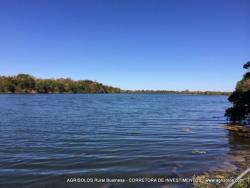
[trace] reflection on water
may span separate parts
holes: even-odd
[[[231,155],[249,149],[249,141],[237,137],[218,125],[225,124],[224,111],[229,105],[225,96],[210,96],[133,94],[116,94],[100,95],[96,94],[74,95],[54,95],[0,95],[0,129],[1,133],[0,142],[0,185],[29,185],[33,183],[44,182],[49,179],[55,181],[55,176],[62,175],[93,176],[115,176],[119,177],[134,176],[154,176],[187,177],[213,169],[220,169],[228,165],[225,161]],[[193,150],[204,151],[203,155],[195,154]]]
[[[249,136],[244,136],[244,134],[240,134],[233,132],[228,132],[228,139],[230,151],[228,155],[229,155],[229,161],[232,163],[237,164],[235,165],[243,164],[243,168],[245,169],[245,168],[249,167],[250,163],[250,140]]]

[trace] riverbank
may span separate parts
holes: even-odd
[[[199,181],[197,181],[193,183],[193,187],[196,188],[213,188],[224,187],[228,186],[231,182],[232,178],[234,180],[243,172],[248,168],[250,167],[250,150],[242,150],[230,155],[225,160],[227,164],[225,167],[219,170],[212,170],[204,173],[200,175],[195,175],[192,177]],[[227,129],[229,132],[229,134],[233,134],[238,138],[236,139],[241,138],[246,142],[250,142],[250,128],[248,127],[244,127],[240,125],[227,125],[225,126],[220,126],[223,128]],[[238,188],[242,188],[247,187],[248,183],[249,183],[245,176],[242,181],[234,185]]]

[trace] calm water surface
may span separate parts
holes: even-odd
[[[0,141],[0,187],[22,185],[33,185],[59,175],[96,176],[118,176],[122,177],[129,176],[153,176],[162,175],[172,177],[187,177],[213,169],[214,170],[223,168],[230,163],[224,159],[238,149],[247,145],[243,142],[236,145],[226,129],[220,127],[225,123],[224,112],[226,108],[230,106],[226,96],[213,96],[138,94],[85,94],[81,95],[75,94],[52,94],[50,95],[0,95],[0,130],[1,134]],[[202,155],[193,154],[194,149],[207,152]]]

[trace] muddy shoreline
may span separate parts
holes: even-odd
[[[196,188],[212,188],[225,187],[229,185],[230,184],[230,180],[235,179],[243,172],[248,168],[250,167],[250,149],[246,150],[237,151],[234,153],[230,154],[228,158],[226,160],[225,158],[225,163],[229,163],[226,167],[219,170],[209,171],[197,176],[194,175],[193,178],[200,180],[198,182],[194,180],[193,187]],[[231,133],[234,137],[239,138],[249,143],[250,143],[250,128],[238,125],[227,125],[225,126],[220,126],[223,128],[228,129],[230,135]]]

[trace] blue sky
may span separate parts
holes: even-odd
[[[186,89],[195,90],[218,90],[231,91],[244,72],[242,68],[243,63],[250,60],[250,0],[244,0],[103,0],[4,0],[0,0],[0,75],[13,75],[19,73],[27,73],[43,78],[70,77],[74,79],[90,79],[125,89],[161,89],[182,90]]]

